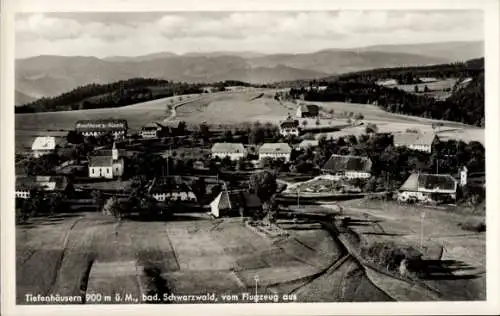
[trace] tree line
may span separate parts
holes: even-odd
[[[325,90],[298,88],[292,88],[289,92],[288,96],[295,99],[303,98],[308,101],[318,101],[325,102],[329,101],[361,103],[362,104],[376,104],[380,107],[389,112],[437,119],[461,122],[467,124],[484,127],[484,72],[476,77],[466,86],[453,92],[451,96],[445,100],[439,100],[423,95],[417,95],[395,88],[384,87],[372,83],[345,81],[340,81],[328,84]]]

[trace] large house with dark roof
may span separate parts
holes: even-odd
[[[403,146],[413,150],[423,151],[428,153],[432,152],[432,146],[440,139],[434,133],[426,132],[412,131],[414,132],[406,131],[407,132],[394,133],[393,138],[393,142],[395,147],[401,147]]]
[[[215,143],[211,149],[211,154],[212,158],[219,157],[217,158],[223,159],[228,156],[231,160],[238,160],[245,157],[247,153],[242,143]]]
[[[111,133],[115,139],[120,139],[125,137],[127,133],[128,127],[127,120],[119,119],[103,119],[101,120],[81,120],[76,122],[76,131],[84,136],[99,136],[107,133]]]
[[[27,199],[31,197],[31,192],[35,191],[50,192],[48,193],[55,192],[70,193],[73,189],[72,185],[68,178],[64,176],[20,176],[16,177],[15,188],[15,197],[20,198]]]
[[[457,192],[458,181],[450,175],[444,174],[436,174],[412,173],[399,189],[398,194],[398,201],[403,202],[407,202],[411,201],[428,203],[438,201],[455,201]]]
[[[152,182],[148,189],[149,192],[153,198],[160,202],[169,201],[197,202],[197,198],[192,189],[188,184],[180,177],[174,176],[176,177],[167,177],[155,178]]]
[[[310,104],[300,104],[297,108],[296,116],[300,118],[306,118],[310,117],[315,118],[319,116],[319,107],[318,105]]]
[[[372,162],[370,158],[366,157],[347,155],[339,155],[333,154],[323,167],[322,170],[325,173],[340,177],[340,178],[357,179],[366,179],[371,177]]]
[[[104,155],[106,154],[95,155],[89,157],[89,178],[99,178],[112,179],[123,175],[124,167],[124,160],[120,155],[118,150],[114,144],[110,154]]]
[[[293,120],[289,119],[280,123],[280,134],[283,136],[288,136],[292,135],[295,136],[299,136],[299,124],[298,120]]]
[[[161,124],[156,122],[152,122],[152,123],[145,124],[141,129],[140,133],[141,137],[145,139],[162,137],[164,133],[168,127],[164,126]]]
[[[265,158],[278,159],[283,159],[286,163],[290,160],[292,149],[287,143],[265,143],[258,149],[259,161]]]

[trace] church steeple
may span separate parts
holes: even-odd
[[[116,143],[114,142],[113,141],[112,154],[112,159],[114,160],[118,160],[119,157],[118,150],[116,147]]]

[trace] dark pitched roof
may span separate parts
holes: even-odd
[[[322,169],[331,172],[350,171],[367,172],[371,172],[372,162],[368,157],[353,156],[347,155],[344,156],[342,155],[337,155],[333,154],[330,158],[325,164]]]
[[[319,113],[319,107],[318,105],[310,104],[301,104],[300,107],[302,113],[308,113],[315,114]]]
[[[112,156],[91,156],[89,159],[89,167],[110,167],[113,165],[113,161]]]
[[[281,122],[280,125],[281,128],[297,128],[299,125],[299,121],[297,120],[288,120]]]
[[[62,176],[17,176],[16,179],[16,183],[15,185],[17,190],[37,190],[58,191],[62,191],[66,189],[69,183],[68,177]]]
[[[451,192],[455,192],[457,187],[457,182],[451,175],[437,174],[422,174],[412,173],[400,188],[400,190],[405,191],[431,192],[446,193]]]

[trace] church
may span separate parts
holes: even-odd
[[[117,148],[115,143],[113,143],[113,147],[111,151],[106,153],[100,153],[100,155],[91,156],[89,159],[89,178],[99,178],[112,179],[123,175],[124,165],[124,160],[120,157],[119,152]]]

